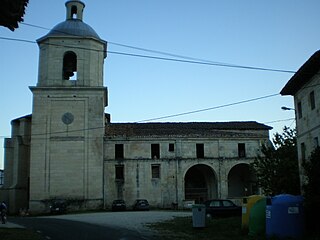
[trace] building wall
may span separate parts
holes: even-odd
[[[295,109],[296,113],[297,135],[298,156],[302,181],[301,185],[304,181],[302,172],[303,170],[301,166],[302,162],[306,160],[317,145],[319,147],[320,135],[320,78],[319,74],[317,74],[306,84],[294,95]],[[312,109],[311,96],[311,92],[315,93],[314,94],[314,100],[315,104],[314,109]],[[301,110],[299,109],[299,105],[301,106]]]
[[[28,208],[29,188],[29,178],[30,174],[29,170],[30,164],[30,147],[31,125],[31,117],[22,117],[11,122],[12,128],[11,138],[6,138],[4,148],[5,148],[4,165],[4,184],[0,190],[2,200],[6,201],[8,205],[10,213],[17,213],[20,208]]]
[[[43,211],[47,206],[42,203],[51,199],[58,198],[68,199],[76,201],[84,200],[88,203],[102,204],[103,154],[104,100],[105,88],[99,88],[95,89],[89,88],[73,89],[33,88],[34,99],[32,127],[33,126],[31,149],[31,167],[30,196],[31,211]],[[74,119],[71,124],[65,124],[62,120],[64,113],[73,113]]]
[[[259,134],[237,137],[235,134],[234,138],[216,137],[197,138],[172,136],[167,138],[149,137],[142,138],[137,137],[125,138],[117,137],[105,139],[104,146],[105,151],[104,160],[104,195],[105,207],[109,207],[114,199],[124,199],[129,206],[138,198],[146,198],[153,207],[170,207],[172,203],[178,203],[178,207],[183,207],[186,200],[185,189],[186,173],[195,167],[200,169],[201,173],[206,179],[208,190],[206,198],[216,198],[241,197],[252,192],[251,185],[249,187],[249,192],[245,192],[244,187],[238,181],[237,176],[242,174],[240,166],[244,166],[247,171],[249,168],[249,164],[260,152],[261,144],[268,142],[268,131],[260,131]],[[115,144],[123,144],[124,152],[124,159],[115,159]],[[160,158],[156,159],[151,157],[151,144],[160,144]],[[123,180],[116,179],[116,166],[122,165],[124,169],[124,175]],[[204,158],[197,158],[196,147],[199,143],[204,144]],[[238,154],[238,143],[244,143],[246,150],[246,156],[240,158]],[[152,178],[152,166],[159,165],[160,169],[160,178]],[[169,144],[174,144],[174,151],[169,151]],[[238,193],[231,194],[228,188],[235,192],[236,188]],[[192,199],[197,202],[200,199]],[[234,169],[231,175],[231,169]]]
[[[63,37],[43,40],[40,44],[40,55],[38,81],[37,86],[60,86],[71,87],[75,85],[78,86],[87,86],[96,87],[103,86],[103,67],[104,53],[103,53],[105,45],[100,41],[73,36],[71,37]],[[63,60],[62,56],[68,51],[73,51],[77,56],[77,81],[66,81],[62,79],[63,71]],[[96,49],[101,51],[84,51],[84,49]],[[65,47],[55,47],[57,46],[67,46]],[[91,61],[91,59],[95,59],[95,61]]]

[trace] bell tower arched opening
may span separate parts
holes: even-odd
[[[77,8],[74,4],[71,8],[71,18],[73,19],[77,19],[77,13],[78,15]]]
[[[63,58],[63,79],[66,80],[77,80],[77,56],[74,52],[70,51],[67,51],[69,52],[66,52]]]
[[[215,198],[217,195],[217,182],[215,173],[213,169],[206,165],[202,164],[199,164],[192,167],[186,172],[184,180],[185,180],[185,200],[193,200],[197,203],[201,203],[211,198]]]

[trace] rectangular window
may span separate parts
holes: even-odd
[[[302,106],[301,102],[298,102],[297,106],[298,108],[298,118],[301,119],[302,117]]]
[[[174,152],[174,144],[170,143],[169,146],[169,150],[170,152]]]
[[[160,177],[160,165],[158,164],[152,164],[151,167],[152,178],[155,179],[159,179]]]
[[[123,144],[115,144],[115,159],[123,159],[124,157],[124,148]]]
[[[124,181],[124,165],[115,165],[115,179],[118,181]]]
[[[204,144],[196,144],[196,152],[197,158],[204,158]]]
[[[245,143],[238,143],[238,157],[241,158],[245,158],[246,156],[246,152]]]
[[[3,171],[0,171],[0,185],[3,185],[4,183],[4,175]]]
[[[320,147],[319,146],[319,144],[318,137],[315,137],[314,140],[314,148]]]
[[[301,143],[301,159],[303,163],[305,162],[306,158],[306,148],[305,143]]]
[[[312,93],[311,91],[309,96],[310,100],[310,104],[311,110],[315,109],[315,95],[313,90]]]
[[[151,144],[151,158],[154,159],[160,159],[160,144]]]

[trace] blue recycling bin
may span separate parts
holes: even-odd
[[[267,199],[266,214],[266,235],[269,237],[275,236],[281,238],[285,238],[289,237],[294,238],[299,238],[303,236],[304,232],[304,218],[303,197],[286,194],[283,194]]]

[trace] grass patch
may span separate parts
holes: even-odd
[[[176,240],[204,240],[211,239],[224,240],[228,240],[235,239],[240,240],[251,239],[247,236],[241,235],[241,218],[237,217],[233,218],[217,219],[206,219],[206,228],[193,228],[192,221],[192,217],[178,217],[164,222],[154,223],[147,226],[156,231],[160,234],[162,239],[167,240],[175,239]],[[257,240],[260,238],[256,238]]]
[[[206,219],[206,227],[198,229],[199,228],[193,228],[192,221],[192,217],[178,217],[171,220],[166,221],[157,223],[149,224],[148,227],[155,231],[160,235],[162,240],[207,240],[211,239],[218,240],[264,240],[268,239],[264,236],[256,236],[253,238],[241,232],[241,217],[226,218],[220,219]],[[316,237],[305,237],[302,239],[309,240],[319,240],[320,238]],[[268,240],[275,240],[278,238],[271,238]]]
[[[28,229],[14,228],[0,228],[0,239],[3,240],[39,240],[43,239],[40,234]]]

